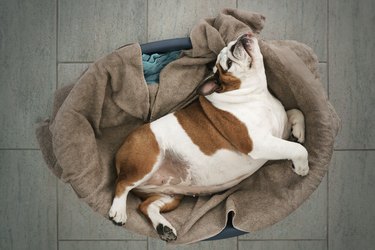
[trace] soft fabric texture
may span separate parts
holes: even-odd
[[[163,54],[155,53],[150,55],[146,54],[142,54],[143,71],[144,75],[145,81],[149,84],[159,83],[160,72],[166,65],[175,60],[180,56],[181,52],[182,51],[171,51],[173,52],[161,53]]]
[[[184,52],[184,56],[169,64],[161,71],[159,84],[147,85],[143,76],[142,57],[139,44],[133,44],[121,48],[93,63],[74,85],[64,87],[56,92],[52,117],[41,123],[37,129],[37,137],[47,165],[61,180],[70,184],[81,199],[90,205],[92,209],[106,217],[112,201],[116,175],[113,163],[115,153],[128,134],[143,123],[154,120],[168,113],[185,106],[195,100],[194,90],[201,80],[209,73],[206,64],[213,61],[224,46],[242,34],[251,30],[258,35],[262,29],[266,19],[260,14],[225,8],[216,18],[210,18],[200,21],[191,32],[193,49]],[[250,232],[264,228],[281,220],[302,204],[318,186],[326,173],[332,155],[334,140],[339,127],[339,120],[334,110],[328,101],[318,75],[318,61],[312,50],[305,45],[294,41],[259,41],[264,60],[269,87],[272,92],[284,105],[286,109],[297,108],[304,112],[306,123],[306,140],[305,145],[309,153],[310,173],[305,177],[300,177],[291,170],[291,162],[285,160],[269,162],[253,175],[238,185],[222,193],[204,197],[185,197],[179,207],[174,211],[164,214],[177,230],[178,236],[176,243],[188,243],[198,241],[215,235],[225,228],[227,216],[230,211],[234,212],[233,224],[235,228]],[[151,225],[137,210],[140,200],[130,193],[127,203],[128,220],[125,226],[128,230],[153,237],[158,237]]]

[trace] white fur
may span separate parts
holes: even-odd
[[[145,181],[146,181],[151,178],[154,173],[158,169],[162,159],[160,154],[159,155],[156,162],[153,167],[151,171],[140,180],[136,182],[131,186],[127,186],[124,191],[119,197],[115,197],[113,201],[112,205],[108,214],[111,219],[115,222],[119,224],[123,224],[125,223],[127,219],[126,208],[126,200],[129,193],[133,188],[138,186]]]
[[[300,111],[296,109],[292,109],[292,110],[287,111],[288,121],[289,122],[288,126],[291,128],[293,136],[296,138],[299,143],[304,143],[305,139],[305,126],[304,117],[301,111]]]
[[[256,171],[260,166],[264,164],[265,160],[253,160],[249,156],[228,150],[222,149],[209,156],[203,153],[199,148],[191,139],[173,114],[169,114],[151,124],[151,129],[155,135],[162,152],[168,150],[175,152],[180,157],[190,165],[188,172],[191,177],[178,185],[170,186],[166,184],[162,186],[146,185],[137,186],[137,190],[144,192],[179,193],[185,194],[192,193],[203,193],[198,190],[204,190],[203,194],[218,192],[226,189],[236,184]]]
[[[168,221],[160,214],[160,210],[163,206],[172,202],[173,202],[174,198],[168,195],[161,195],[161,198],[150,203],[147,209],[147,212],[150,219],[154,228],[156,229],[159,224],[161,224],[165,226],[168,226],[172,230],[176,237],[177,236],[177,232],[175,228],[171,225],[169,221]]]
[[[117,223],[125,223],[127,219],[126,208],[126,199],[129,192],[129,190],[126,190],[121,196],[117,197],[114,198],[112,205],[109,212],[109,217],[114,221]]]

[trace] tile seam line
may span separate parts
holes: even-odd
[[[58,44],[59,36],[59,0],[56,0],[56,35],[55,40],[56,38],[56,45],[55,43],[56,48],[56,52],[55,50],[56,56],[56,75],[55,92],[58,88],[59,77],[58,73],[59,61],[58,54],[59,48],[58,50],[59,42]],[[56,249],[59,250],[59,203],[58,184],[58,178],[56,177],[55,193],[56,197]]]
[[[92,63],[95,61],[58,61],[57,64],[87,64]]]
[[[327,15],[326,19],[327,23],[326,29],[327,33],[326,42],[326,58],[327,84],[327,97],[329,101],[330,99],[330,68],[329,59],[330,55],[329,50],[329,39],[330,35],[329,30],[330,22],[329,24],[330,18],[329,19],[330,11],[330,6],[329,1],[331,0],[326,0],[326,6],[327,10],[326,11]],[[329,214],[330,208],[329,210],[330,200],[329,201],[330,193],[330,188],[329,190],[330,184],[330,179],[329,170],[328,168],[327,175],[327,204],[326,210],[327,214],[326,221],[326,246],[328,250],[329,248],[329,229],[330,229],[329,225],[330,218]],[[335,148],[334,150],[333,154],[335,152]]]
[[[0,148],[0,151],[18,151],[16,150],[25,151],[40,151],[40,148]]]
[[[327,72],[327,92],[328,100],[330,100],[330,73],[329,75],[330,71],[329,59],[330,57],[329,43],[330,31],[330,17],[329,19],[330,11],[330,6],[329,1],[331,0],[325,0],[327,1],[326,5],[327,11],[327,25],[326,30],[327,28],[326,48],[326,50],[327,56],[326,54]]]
[[[55,43],[56,49],[55,53],[56,63],[56,76],[55,91],[58,87],[58,66],[59,62],[58,53],[58,48],[59,30],[59,21],[58,23],[59,15],[59,0],[56,0],[56,21],[55,19],[56,25],[56,35],[55,39],[56,39]]]

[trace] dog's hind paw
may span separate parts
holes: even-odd
[[[156,229],[161,239],[167,242],[176,240],[177,238],[176,232],[174,232],[175,230],[169,227],[162,224],[158,224],[157,228]]]

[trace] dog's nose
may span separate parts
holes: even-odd
[[[241,40],[250,38],[255,35],[250,31],[250,32],[244,34],[238,39]]]
[[[252,44],[251,43],[251,38],[254,36],[252,32],[250,32],[243,34],[238,40],[238,42],[242,44],[243,45],[247,44],[246,45]]]

